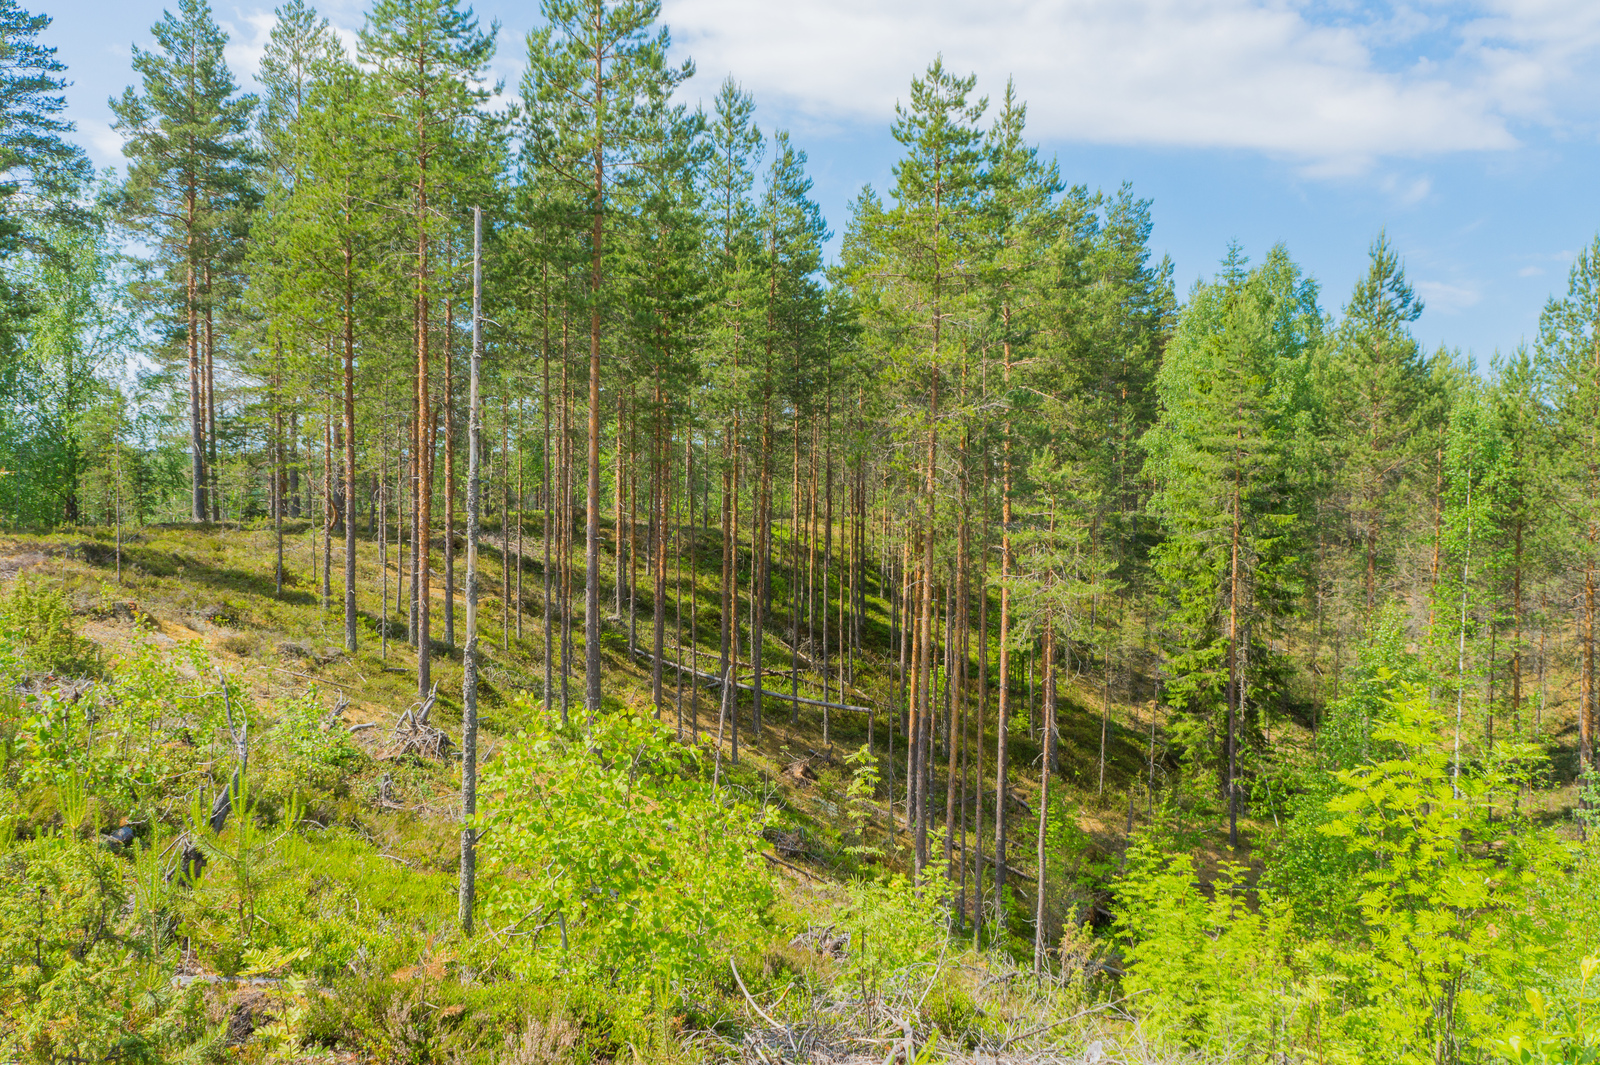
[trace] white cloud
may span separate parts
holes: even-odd
[[[97,167],[118,166],[124,162],[122,155],[122,137],[114,131],[109,123],[95,118],[75,119],[80,139],[86,142],[85,147],[90,159]]]
[[[1526,278],[1544,276],[1548,271],[1564,272],[1576,256],[1575,251],[1563,249],[1552,252],[1534,253],[1526,253],[1513,256],[1513,260],[1527,263],[1518,269],[1517,276]]]
[[[1461,45],[1460,60],[1481,70],[1485,88],[1505,114],[1546,122],[1562,122],[1560,106],[1566,96],[1583,94],[1592,86],[1600,43],[1600,6],[1589,0],[1482,0],[1478,16],[1464,21],[1460,33]]]
[[[1547,121],[1558,109],[1559,89],[1584,72],[1600,45],[1600,5],[1588,0],[1479,0],[1469,5],[1426,2],[1382,10],[1290,0],[876,0],[809,0],[776,4],[741,0],[666,0],[663,12],[680,53],[694,56],[702,75],[693,91],[708,97],[726,72],[799,123],[882,122],[937,51],[958,72],[974,71],[992,100],[1014,74],[1036,137],[1105,143],[1257,150],[1292,159],[1318,177],[1363,172],[1377,159],[1514,148],[1516,121]]]
[[[219,27],[228,35],[228,43],[225,49],[225,58],[234,75],[241,83],[253,79],[259,70],[261,60],[276,22],[276,16],[272,11],[259,8],[248,12],[240,10],[234,20],[228,20],[218,16]]]
[[[1402,206],[1410,207],[1422,202],[1432,193],[1432,179],[1425,175],[1408,180],[1398,175],[1391,174],[1379,181],[1378,186]]]
[[[1416,281],[1415,288],[1422,297],[1428,310],[1447,315],[1457,314],[1479,303],[1482,295],[1481,290],[1476,283],[1456,284],[1437,281]]]

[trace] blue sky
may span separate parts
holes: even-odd
[[[709,98],[728,73],[756,95],[762,128],[788,128],[809,154],[816,194],[834,230],[843,230],[847,204],[865,182],[885,188],[896,152],[888,122],[911,77],[942,51],[949,66],[979,75],[979,91],[996,99],[1014,76],[1040,146],[1058,157],[1067,181],[1111,189],[1125,181],[1154,202],[1155,253],[1172,255],[1181,292],[1211,270],[1234,238],[1254,257],[1280,240],[1322,285],[1324,305],[1336,314],[1361,271],[1372,236],[1386,227],[1427,307],[1416,331],[1425,344],[1458,347],[1486,366],[1490,353],[1533,340],[1544,301],[1563,290],[1570,259],[1600,228],[1600,0],[1425,0],[1392,4],[1334,0],[825,0],[663,0],[677,50],[698,63],[688,96]],[[105,99],[130,83],[129,47],[147,43],[161,0],[30,0],[56,21],[44,38],[69,66],[71,113],[97,166],[121,162]],[[213,0],[216,16],[231,36],[230,61],[247,87],[273,19],[269,2]],[[514,89],[537,4],[528,0],[482,0],[475,10],[502,25],[497,72]],[[322,10],[350,39],[362,19],[361,3],[329,0]]]

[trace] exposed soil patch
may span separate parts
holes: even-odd
[[[47,560],[47,555],[38,551],[26,551],[0,556],[0,580],[13,580],[22,573],[43,565]]]

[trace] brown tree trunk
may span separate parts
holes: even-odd
[[[543,588],[542,622],[543,626],[543,701],[547,718],[550,710],[553,685],[553,659],[554,649],[551,588],[552,584],[552,526],[555,513],[551,465],[552,425],[549,363],[550,358],[549,266],[547,262],[541,265],[541,284],[543,320],[541,407],[543,422],[543,444],[541,455],[543,490],[542,540],[543,554],[542,582]]]
[[[502,389],[502,401],[501,418],[502,426],[501,469],[501,509],[502,605],[502,650],[508,650],[510,628],[512,562],[511,558],[510,515],[511,490],[509,432],[509,382]]]
[[[979,686],[977,710],[974,786],[974,879],[973,904],[974,944],[981,948],[986,900],[983,875],[984,779],[985,732],[989,693],[987,648],[989,640],[987,574],[990,538],[989,466],[985,461],[982,513],[983,523],[981,563],[979,569],[978,670]]]
[[[666,597],[666,535],[670,513],[668,507],[670,484],[668,469],[669,443],[663,430],[665,419],[665,399],[660,367],[656,372],[653,462],[653,518],[654,536],[651,554],[653,567],[652,610],[653,617],[652,638],[652,696],[658,721],[663,700],[663,661],[665,649]]]
[[[616,448],[613,479],[614,485],[613,499],[615,580],[614,585],[614,612],[619,619],[623,616],[624,601],[627,585],[625,578],[628,554],[632,547],[632,536],[631,527],[625,532],[623,512],[627,489],[626,484],[624,445],[627,412],[625,408],[623,391],[619,388],[617,392],[616,427]],[[629,651],[634,649],[630,638]]]
[[[191,519],[198,524],[208,520],[204,422],[202,416],[202,379],[199,337],[198,288],[196,273],[196,244],[197,240],[196,191],[191,183],[185,193],[185,243],[186,259],[185,282],[186,337],[188,373],[192,492]]]
[[[220,521],[222,517],[222,504],[216,433],[214,382],[214,326],[211,302],[211,270],[208,262],[204,269],[204,359],[203,363],[205,407],[205,436],[208,455],[208,470],[210,489],[210,515],[212,522]]]
[[[428,208],[427,157],[424,149],[420,154],[419,167],[417,225],[417,280],[415,313],[416,381],[415,458],[417,485],[414,583],[417,603],[415,644],[418,650],[417,683],[418,699],[426,699],[430,690],[431,639],[429,619],[432,463],[432,419],[429,383],[429,323],[428,260],[429,246],[426,222]],[[419,150],[426,141],[419,121]]]
[[[955,569],[954,606],[947,629],[947,642],[953,667],[949,673],[948,685],[952,693],[951,725],[947,730],[946,832],[944,858],[949,868],[954,859],[955,832],[957,817],[957,799],[958,755],[964,755],[963,742],[965,735],[965,632],[968,614],[968,597],[966,443],[963,439],[958,463],[959,479],[957,546]]]
[[[1513,628],[1511,666],[1511,707],[1514,733],[1521,734],[1520,714],[1522,697],[1523,638],[1522,633],[1523,611],[1523,537],[1525,520],[1520,508],[1519,500],[1519,513],[1515,519],[1514,536],[1513,597]]]
[[[1226,702],[1226,732],[1224,758],[1225,795],[1229,816],[1229,846],[1234,849],[1238,847],[1237,812],[1236,702],[1239,698],[1240,679],[1238,675],[1238,609],[1241,524],[1241,491],[1240,474],[1236,465],[1232,510],[1229,591],[1229,625],[1228,632]]]
[[[324,447],[323,484],[323,544],[321,594],[321,605],[325,614],[329,609],[331,598],[331,550],[332,530],[335,523],[332,453],[333,449],[332,430],[333,419],[331,408],[325,412],[323,442]]]
[[[524,511],[526,500],[524,431],[525,427],[525,408],[524,397],[519,393],[518,404],[517,483],[516,566],[515,598],[517,623],[515,632],[520,642],[523,635],[523,595]]]
[[[596,141],[593,158],[594,175],[591,250],[591,303],[588,408],[585,562],[585,707],[588,727],[592,728],[601,703],[599,555],[600,485],[600,368],[601,308],[599,298],[602,286],[604,219],[605,159],[603,138]],[[603,114],[605,102],[604,52],[595,53],[595,114]],[[597,5],[595,17],[598,23],[604,10]]]
[[[1047,862],[1047,827],[1048,823],[1050,770],[1048,759],[1044,759],[1041,767],[1036,856],[1037,873],[1035,910],[1034,968],[1036,976],[1043,976],[1048,964],[1046,938]],[[1052,620],[1045,623],[1043,677],[1045,730],[1054,733],[1056,706],[1055,689],[1056,683],[1055,668],[1054,627]]]
[[[453,300],[445,299],[445,327],[443,343],[444,377],[443,410],[445,467],[444,474],[444,493],[445,515],[443,542],[444,566],[444,638],[447,646],[454,647],[456,642],[454,601],[456,588],[454,532],[456,525],[456,502],[454,410],[453,343],[454,333]]]

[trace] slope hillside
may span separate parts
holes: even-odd
[[[356,558],[363,628],[355,654],[344,651],[338,607],[323,609],[315,532],[302,522],[288,527],[284,592],[275,593],[273,530],[151,526],[122,536],[100,529],[8,538],[1,547],[18,690],[7,714],[9,818],[5,830],[13,846],[53,847],[51,875],[68,878],[85,862],[102,897],[74,895],[74,903],[129,911],[127,922],[79,933],[92,948],[69,969],[126,949],[121,963],[95,976],[100,1021],[82,1015],[83,995],[38,997],[41,1048],[94,1047],[163,1054],[226,1047],[259,1060],[311,1060],[316,1049],[361,1060],[609,1060],[626,1044],[653,1058],[785,1055],[862,1054],[861,1040],[943,1041],[943,1055],[1015,1042],[1018,1052],[1121,1032],[1103,946],[1089,942],[1079,976],[1025,986],[1036,901],[1037,777],[1014,780],[1006,804],[1013,838],[1005,935],[990,904],[983,953],[971,946],[978,789],[975,720],[961,722],[949,890],[920,899],[895,886],[915,847],[905,825],[903,735],[878,695],[892,686],[885,639],[864,646],[845,703],[823,706],[817,674],[802,668],[797,712],[785,643],[772,641],[763,727],[755,734],[751,693],[739,695],[740,746],[713,684],[667,683],[661,741],[696,754],[677,771],[702,783],[749,835],[733,861],[745,897],[725,904],[748,920],[670,1017],[648,1005],[663,989],[627,990],[506,965],[526,922],[484,923],[471,941],[461,934],[456,895],[460,847],[460,655],[455,647],[436,645],[426,736],[417,731],[416,655],[378,592],[378,544],[363,540]],[[1148,707],[1111,706],[1106,793],[1097,796],[1099,709],[1086,685],[1065,692],[1056,806],[1072,820],[1051,826],[1051,846],[1065,832],[1072,868],[1053,860],[1045,907],[1052,943],[1069,926],[1092,930],[1109,916],[1106,885],[1134,825],[1148,822]],[[540,560],[526,556],[521,636],[492,591],[480,605],[485,661],[479,756],[488,775],[527,729],[559,744],[559,691],[544,705]],[[650,717],[650,659],[627,651],[627,617],[606,618],[604,716],[619,722]],[[592,832],[625,835],[613,818],[636,819],[646,837],[663,831],[655,805],[608,807],[601,788]],[[698,880],[665,861],[648,893],[688,892]],[[482,868],[481,898],[528,872],[514,863]],[[500,547],[492,533],[483,541],[484,587],[499,591]],[[936,853],[944,853],[945,764],[935,769]],[[1043,749],[1024,728],[1009,741],[1019,765]],[[209,830],[240,765],[230,816]],[[992,758],[983,778],[985,819],[993,816]],[[707,623],[700,655],[715,659],[715,626]],[[864,982],[836,1000],[844,975]],[[944,940],[952,906],[960,936]],[[696,612],[716,610],[705,590]]]

